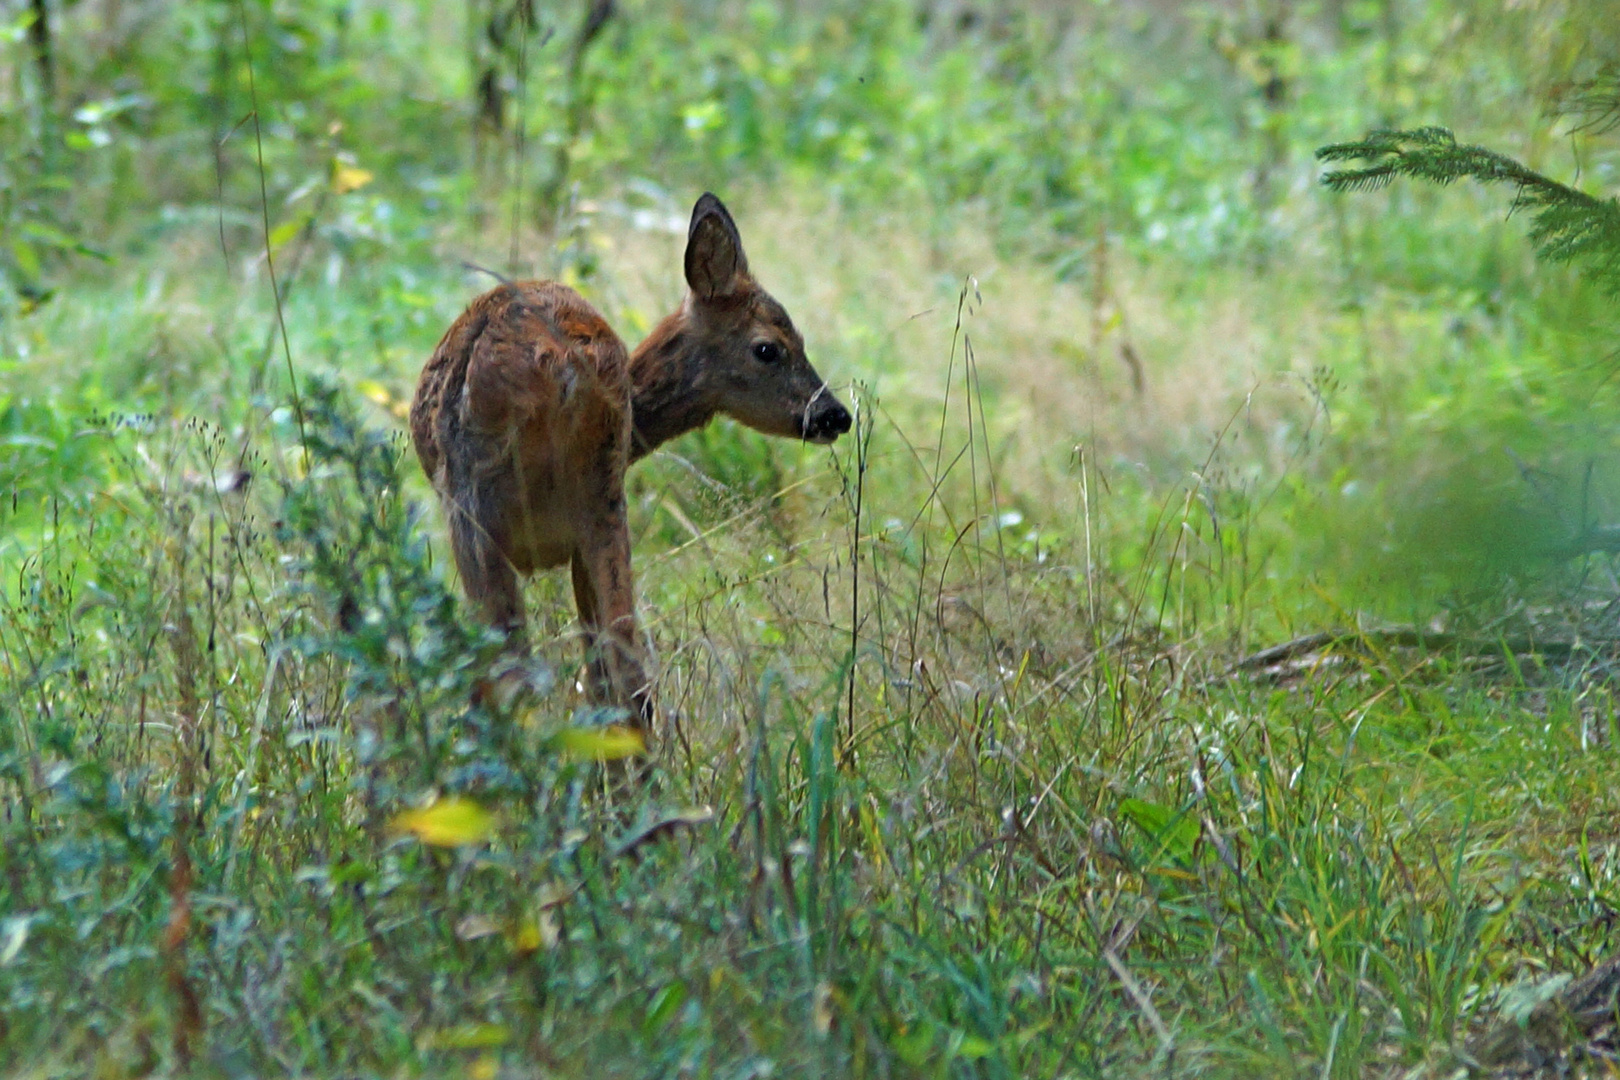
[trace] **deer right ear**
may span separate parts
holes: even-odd
[[[717,197],[707,192],[698,201],[694,208],[684,262],[686,280],[694,293],[705,300],[732,294],[738,290],[740,280],[748,275],[747,262],[738,231],[729,213]]]

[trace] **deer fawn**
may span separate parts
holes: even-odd
[[[705,193],[694,206],[684,263],[689,295],[631,355],[603,318],[577,292],[555,281],[505,283],[476,299],[447,331],[422,371],[410,415],[413,446],[446,512],[455,561],[469,597],[521,650],[525,617],[518,576],[569,563],[586,649],[587,691],[592,701],[631,705],[633,724],[644,730],[652,718],[651,692],[636,624],[624,482],[627,466],[663,443],[724,413],[764,433],[828,444],[851,427],[851,416],[808,362],[802,338],[785,311],[751,276],[736,225],[718,197]]]

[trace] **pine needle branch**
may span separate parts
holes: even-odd
[[[1556,111],[1562,115],[1584,117],[1575,130],[1594,135],[1606,134],[1620,126],[1620,68],[1612,66],[1595,77],[1574,83],[1564,88],[1556,103]]]
[[[1324,146],[1316,154],[1324,162],[1366,162],[1359,167],[1331,170],[1322,177],[1322,183],[1333,191],[1363,191],[1381,188],[1398,177],[1411,177],[1445,185],[1468,177],[1483,183],[1514,184],[1516,192],[1511,212],[1526,208],[1534,217],[1529,235],[1540,258],[1553,262],[1581,263],[1590,278],[1611,294],[1620,295],[1620,198],[1600,199],[1544,176],[1506,156],[1483,147],[1458,144],[1451,132],[1438,126],[1408,130],[1376,130],[1359,141]]]

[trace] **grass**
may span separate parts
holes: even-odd
[[[307,472],[289,411],[260,420],[225,388],[249,382],[186,329],[215,319],[234,354],[259,362],[263,311],[175,275],[190,300],[109,281],[109,301],[55,312],[103,328],[39,341],[99,340],[132,380],[159,380],[173,355],[215,368],[155,418],[76,426],[33,469],[77,469],[51,499],[18,500],[4,657],[8,673],[7,1036],[11,1066],[29,1073],[173,1066],[186,1021],[171,971],[201,1008],[190,1051],[205,1070],[762,1074],[1251,1074],[1287,1069],[1340,1077],[1444,1062],[1496,988],[1600,957],[1614,875],[1605,690],[1531,672],[1484,679],[1442,655],[1387,654],[1278,688],[1219,676],[1237,644],[1306,620],[1272,515],[1321,443],[1264,430],[1309,420],[1314,400],[1300,389],[1242,411],[1246,388],[1135,403],[1126,373],[1096,365],[1063,374],[1118,403],[1056,429],[1083,449],[1052,453],[1050,397],[1042,311],[1065,309],[1074,289],[1000,266],[968,287],[914,283],[889,310],[917,316],[862,351],[863,300],[896,265],[860,242],[833,259],[848,276],[835,292],[779,253],[837,244],[816,213],[797,218],[799,232],[740,211],[755,263],[808,329],[824,371],[857,373],[863,437],[821,453],[719,427],[641,466],[633,486],[640,590],[674,720],[650,791],[605,800],[553,735],[574,720],[572,617],[562,581],[539,580],[530,599],[558,689],[509,716],[468,711],[464,692],[492,646],[467,625],[439,568],[445,546],[394,414],[417,359],[404,344],[367,353],[370,313],[306,291],[287,308],[297,356],[319,355],[322,334],[354,362],[330,394],[305,386],[316,450]],[[500,815],[486,842],[442,851],[389,831],[391,816],[435,793],[464,792]],[[669,297],[651,254],[595,293],[623,321]],[[469,290],[443,268],[419,284],[421,345]],[[702,805],[714,819],[620,854],[647,823]],[[1210,428],[1241,418],[1213,455],[1164,421],[1187,410]],[[193,874],[183,946],[170,945],[181,851]],[[1149,445],[1195,479],[1130,463],[1129,449]],[[240,459],[254,476],[244,491],[221,489]],[[1217,307],[1263,303],[1236,285]]]
[[[1618,863],[1604,560],[1567,572],[1523,557],[1578,499],[1602,512],[1612,480],[1570,481],[1611,449],[1609,392],[1593,375],[1613,339],[1603,299],[1563,272],[1538,269],[1490,196],[1456,191],[1333,203],[1286,175],[1269,212],[1212,225],[1245,188],[1243,136],[1210,126],[1209,66],[1122,105],[1111,77],[1016,80],[1085,53],[1074,33],[1049,57],[1015,34],[931,51],[895,26],[829,19],[817,34],[865,49],[867,130],[817,134],[815,109],[768,78],[779,25],[761,12],[731,12],[740,51],[701,34],[663,56],[642,19],[604,71],[603,122],[575,158],[602,185],[553,235],[473,213],[467,176],[441,176],[390,141],[381,175],[282,237],[286,321],[305,414],[300,437],[253,225],[178,193],[171,211],[127,209],[115,262],[73,270],[55,299],[5,322],[0,417],[0,791],[0,1068],[13,1075],[920,1076],[1454,1076],[1473,1034],[1560,973],[1582,973],[1613,952]],[[651,144],[675,177],[733,167],[729,199],[760,277],[787,306],[860,423],[830,451],[764,439],[723,422],[639,464],[630,485],[640,605],[670,716],[644,790],[607,783],[590,756],[602,720],[577,694],[573,608],[560,577],[536,579],[528,595],[543,693],[485,710],[467,702],[497,648],[459,601],[437,510],[402,437],[401,409],[432,343],[486,279],[461,261],[574,280],[632,341],[678,299],[683,187],[609,182],[622,154]],[[1598,638],[1567,661],[1392,646],[1378,637],[1268,673],[1230,670],[1246,651],[1309,631],[1393,621]],[[728,127],[662,128],[606,76],[652,50],[647,80],[674,95],[693,56],[717,71],[709,98],[762,117],[752,143]],[[1366,60],[1346,45],[1302,77],[1300,122],[1345,135],[1329,80]],[[334,145],[273,134],[270,176],[282,193],[326,172]],[[1041,112],[1092,119],[1109,158],[1063,159]],[[1124,14],[1107,25],[1111,65],[1180,39]],[[1503,47],[1467,70],[1479,115],[1501,107]],[[1026,184],[1038,166],[1094,188],[1067,204]],[[829,54],[788,41],[777,61],[799,72]],[[1100,234],[1067,220],[1077,204],[1113,214]],[[437,115],[421,90],[388,124]],[[273,230],[315,204],[312,191],[279,207]],[[1497,543],[1501,520],[1528,531],[1520,548]],[[1020,89],[991,100],[987,69]],[[932,152],[954,166],[907,177]],[[1487,580],[1478,552],[1508,552]]]

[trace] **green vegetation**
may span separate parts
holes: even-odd
[[[1614,1031],[1532,1011],[1614,954],[1620,885],[1613,558],[1620,508],[1615,289],[1620,24],[1581,0],[1259,0],[1201,5],[888,2],[542,4],[345,0],[12,0],[0,9],[0,1069],[9,1075],[1436,1077],[1534,1066],[1602,1076]],[[532,583],[536,693],[474,709],[470,691],[500,647],[460,602],[437,511],[401,432],[416,374],[441,332],[490,278],[464,264],[575,283],[632,343],[678,300],[685,213],[705,188],[728,200],[760,278],[787,306],[860,422],[830,451],[714,425],[639,463],[630,480],[638,585],[669,718],[645,789],[595,759],[624,752],[577,691],[572,608],[561,576]],[[1507,180],[1520,196],[1475,183],[1329,192],[1313,151],[1367,168],[1332,182]],[[1523,1022],[1529,1056],[1490,1050]]]

